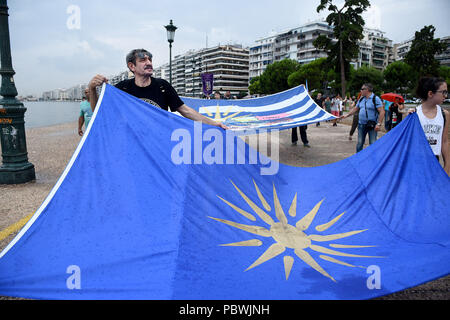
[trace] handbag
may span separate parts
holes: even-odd
[[[377,124],[375,121],[371,120],[370,120],[366,123],[366,127],[368,130],[372,130],[375,129],[375,128]]]

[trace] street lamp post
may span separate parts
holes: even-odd
[[[175,32],[175,31],[177,28],[178,27],[174,26],[172,21],[171,19],[169,25],[166,25],[165,27],[167,31],[167,37],[169,44],[169,81],[171,85],[172,83],[172,44],[174,40]]]
[[[0,184],[15,184],[24,183],[35,179],[35,172],[34,165],[28,162],[28,155],[26,145],[24,116],[26,109],[22,103],[16,98],[17,94],[17,90],[15,86],[13,76],[15,73],[12,67],[9,30],[8,21],[8,9],[6,0],[0,0],[0,47],[1,65],[0,69],[1,81],[0,96],[4,97],[0,99],[0,134],[2,154],[2,164],[0,167]]]

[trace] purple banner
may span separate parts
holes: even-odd
[[[201,75],[202,81],[202,89],[203,93],[207,96],[211,95],[213,91],[213,74],[211,73],[204,73]]]

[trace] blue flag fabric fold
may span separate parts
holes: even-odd
[[[299,168],[280,164],[276,175],[261,175],[261,163],[250,164],[251,148],[238,143],[239,138],[221,129],[199,124],[159,109],[106,84],[88,130],[59,181],[30,221],[0,255],[0,295],[41,299],[248,299],[254,300],[301,299],[369,299],[405,289],[447,275],[450,268],[448,195],[450,191],[450,180],[431,152],[416,115],[411,115],[375,143],[352,157],[329,165],[312,168]],[[261,162],[268,160],[259,155]]]

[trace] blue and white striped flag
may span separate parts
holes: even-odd
[[[324,110],[314,102],[303,85],[282,92],[260,98],[225,100],[210,100],[181,97],[185,104],[202,114],[213,119],[224,123],[232,130],[238,132],[248,130],[256,130],[263,129],[268,130],[277,129],[282,130],[328,120],[335,119],[335,117]]]

